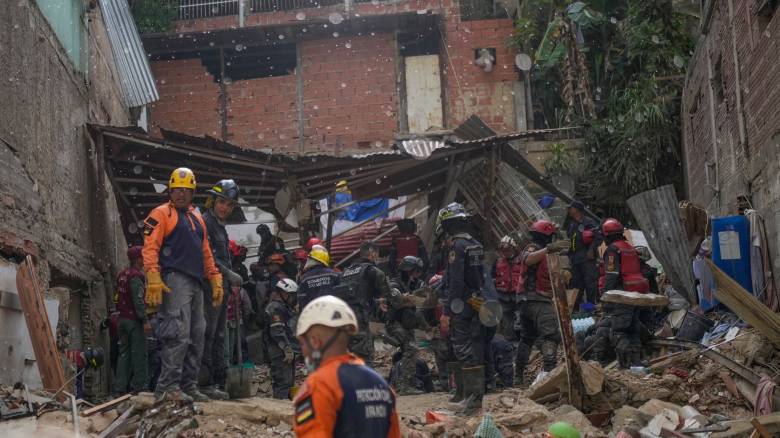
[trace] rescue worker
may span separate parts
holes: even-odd
[[[256,232],[261,240],[258,249],[258,262],[262,263],[267,260],[268,257],[275,253],[281,253],[285,252],[284,241],[280,238],[273,235],[267,224],[259,224],[256,228]]]
[[[248,282],[250,279],[248,268],[243,264],[246,260],[248,251],[246,246],[238,244],[233,240],[229,240],[229,245],[232,263],[232,270],[241,276],[244,283]]]
[[[159,307],[156,337],[161,343],[161,371],[155,391],[157,399],[174,400],[209,400],[198,390],[197,381],[204,345],[205,326],[204,309],[204,293],[200,282],[205,275],[211,286],[210,306],[217,307],[223,305],[223,283],[222,276],[215,263],[209,242],[205,222],[192,205],[196,184],[194,173],[189,168],[177,168],[171,174],[168,185],[169,201],[153,209],[144,222],[144,241],[143,256],[146,275],[146,303],[153,307]]]
[[[224,281],[222,287],[226,290],[242,287],[243,278],[237,273],[232,270],[232,258],[230,250],[230,241],[226,228],[227,221],[237,207],[239,189],[236,183],[231,179],[225,179],[217,182],[211,189],[207,191],[208,195],[205,205],[206,210],[203,214],[203,219],[205,223],[214,260],[222,275]],[[223,300],[219,307],[205,306],[204,311],[206,322],[206,328],[204,340],[204,350],[200,370],[200,392],[212,399],[225,400],[229,398],[227,393],[219,389],[225,385],[227,365],[225,358],[225,347],[227,300]],[[211,290],[204,290],[206,301],[211,294]]]
[[[647,263],[652,257],[649,249],[644,246],[636,246],[635,249],[640,260],[640,269],[644,277],[648,280],[649,288],[649,292],[657,294],[659,292],[659,288],[657,280],[658,272],[657,268],[651,266]]]
[[[485,335],[480,317],[480,312],[486,299],[483,293],[485,288],[484,253],[482,245],[469,234],[471,227],[469,214],[461,204],[454,202],[440,210],[437,220],[450,242],[445,277],[445,286],[447,296],[442,325],[449,328],[450,337],[457,362],[452,365],[456,388],[455,395],[449,400],[456,403],[461,402],[461,415],[472,415],[482,408],[482,401],[485,391]]]
[[[420,258],[413,256],[405,256],[398,266],[398,275],[390,280],[390,292],[388,300],[390,312],[386,329],[388,335],[394,338],[400,345],[401,356],[400,365],[400,371],[396,388],[399,395],[418,395],[424,392],[415,388],[415,376],[418,353],[417,343],[415,339],[414,330],[417,326],[415,291],[423,291],[427,285],[420,278],[424,271],[424,263]]]
[[[334,295],[334,289],[340,282],[340,275],[329,267],[330,261],[330,257],[327,251],[322,246],[317,246],[309,252],[308,259],[303,269],[299,284],[298,301],[301,308],[305,307],[309,302],[321,296],[330,295]]]
[[[315,236],[316,237],[313,237],[309,238],[305,246],[305,251],[310,252],[315,245],[320,245],[321,247],[323,243],[322,240]]]
[[[575,201],[569,206],[568,213],[569,223],[567,236],[570,242],[569,255],[572,275],[569,288],[575,288],[579,290],[577,302],[581,302],[584,294],[585,301],[595,304],[598,302],[598,280],[599,274],[597,264],[597,251],[603,240],[597,222],[584,214],[585,207],[581,202]]]
[[[526,269],[523,281],[524,291],[519,313],[518,326],[517,368],[515,372],[516,379],[522,379],[527,365],[531,350],[538,340],[542,359],[542,372],[548,372],[554,369],[557,363],[557,350],[561,338],[556,313],[552,299],[552,285],[547,264],[548,245],[552,242],[556,229],[552,222],[545,220],[538,220],[531,225],[530,230],[532,241],[524,249],[521,255],[521,259]],[[521,380],[515,384],[522,384]]]
[[[296,436],[300,438],[354,437],[367,438],[400,438],[400,429],[395,395],[385,380],[358,357],[348,351],[349,337],[359,331],[358,319],[348,304],[335,296],[322,296],[312,301],[303,308],[298,321],[296,333],[309,374],[306,380],[295,396],[293,425]]]
[[[390,251],[388,255],[388,267],[392,275],[396,273],[398,265],[404,257],[409,256],[419,257],[423,261],[424,269],[423,273],[427,271],[429,263],[428,259],[428,255],[422,240],[416,233],[416,222],[412,219],[403,218],[397,221],[396,224],[399,234],[393,237]]]
[[[623,226],[617,219],[609,218],[603,222],[601,227],[607,246],[604,256],[604,266],[605,272],[604,291],[619,290],[647,293],[649,289],[649,283],[641,271],[641,264],[639,256],[631,244],[625,240]],[[629,368],[640,363],[642,319],[649,319],[644,315],[640,315],[640,311],[637,307],[628,305],[610,303],[604,306],[604,311],[609,317],[611,324],[610,340],[618,358],[618,365],[622,368]]]
[[[517,245],[513,237],[507,235],[502,238],[499,245],[499,257],[493,266],[493,276],[495,285],[502,308],[502,315],[499,332],[506,341],[514,343],[518,339],[515,335],[515,323],[520,306],[520,298],[523,291],[522,281],[525,267],[521,260]],[[518,377],[518,382],[522,381],[522,376]]]
[[[368,366],[373,366],[374,341],[369,329],[369,315],[375,307],[375,303],[381,298],[387,299],[390,294],[388,281],[384,272],[374,264],[379,256],[379,247],[375,242],[365,241],[361,244],[357,260],[342,272],[340,285],[336,289],[335,295],[349,304],[358,319],[359,331],[351,337],[349,347],[350,351],[361,357]]]
[[[449,392],[449,377],[451,371],[447,365],[456,361],[450,340],[448,328],[442,326],[441,321],[443,314],[443,307],[439,299],[435,307],[431,309],[425,309],[423,313],[427,323],[432,330],[432,338],[430,342],[430,346],[434,354],[437,372],[437,379],[435,382],[436,391],[445,392]],[[436,296],[441,297],[442,275],[435,275],[429,279],[429,284]]]
[[[136,393],[144,390],[147,377],[147,349],[145,328],[148,324],[144,302],[144,296],[145,292],[142,251],[142,246],[131,246],[126,253],[131,265],[119,273],[117,280],[118,297],[116,307],[118,314],[117,330],[118,338],[118,358],[116,368],[116,392],[123,395],[129,391]]]
[[[264,342],[267,347],[270,360],[270,369],[272,381],[273,397],[277,399],[289,399],[291,389],[294,383],[295,363],[295,357],[300,355],[300,348],[293,333],[293,328],[298,287],[297,283],[290,279],[282,279],[275,284],[265,311],[266,315],[266,326],[263,332]]]

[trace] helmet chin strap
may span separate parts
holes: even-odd
[[[319,367],[322,357],[323,353],[329,349],[335,341],[339,335],[343,332],[343,328],[338,328],[335,334],[328,339],[325,343],[321,349],[317,349],[313,348],[307,336],[303,338],[303,339],[311,353],[311,357],[315,369]]]

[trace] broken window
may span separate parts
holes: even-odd
[[[399,33],[397,37],[400,55],[405,57],[410,56],[432,55],[439,54],[441,37],[438,29],[434,28],[426,31],[403,33]]]
[[[296,44],[279,44],[271,46],[264,46],[248,47],[238,44],[234,47],[223,49],[221,54],[219,50],[204,52],[201,56],[202,63],[214,78],[216,83],[223,79],[221,61],[224,56],[224,79],[226,83],[231,81],[280,76],[287,75],[293,73],[297,65],[296,50]]]

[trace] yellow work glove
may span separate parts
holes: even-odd
[[[223,281],[221,276],[211,278],[210,281],[212,292],[212,303],[213,307],[218,307],[222,304],[224,292],[223,285]]]
[[[170,293],[171,289],[162,281],[160,272],[147,272],[146,277],[147,281],[146,286],[145,300],[148,305],[152,307],[156,307],[162,304],[162,292]]]
[[[467,300],[467,302],[475,311],[479,312],[481,308],[485,301],[485,299],[480,296],[473,296]]]

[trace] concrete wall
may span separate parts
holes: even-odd
[[[0,76],[0,101],[4,107],[0,114],[0,255],[32,254],[36,258],[44,288],[56,286],[70,286],[81,291],[87,297],[85,305],[71,311],[82,315],[86,341],[100,342],[97,325],[106,313],[107,284],[119,264],[123,264],[126,247],[112,191],[99,185],[104,174],[95,149],[91,144],[86,131],[86,123],[130,125],[130,115],[121,100],[111,53],[99,9],[89,12],[88,68],[84,74],[76,70],[33,0],[0,2]],[[26,327],[16,328],[22,337]],[[59,315],[61,320],[68,321],[68,315]]]
[[[770,241],[770,251],[774,258],[775,277],[780,273],[780,218],[780,106],[780,64],[777,59],[780,48],[780,11],[768,16],[759,15],[757,8],[763,2],[756,0],[712,0],[711,5],[711,19],[705,33],[701,36],[689,65],[682,105],[685,163],[689,199],[705,207],[712,216],[736,214],[738,196],[749,196],[751,205],[764,216]],[[708,167],[711,179],[707,184]]]
[[[390,147],[402,127],[399,102],[404,92],[395,33],[366,33],[299,42],[298,48],[303,85],[302,94],[298,96],[295,75],[234,81],[227,85],[227,140],[243,146],[306,153],[320,152],[331,153]],[[515,89],[522,89],[514,63],[515,51],[509,47],[514,25],[510,19],[461,21],[457,0],[401,0],[396,2],[363,3],[355,5],[354,15],[367,16],[416,11],[439,14],[442,20],[440,50],[445,128],[454,128],[472,114],[477,114],[498,132],[515,131]],[[219,109],[219,86],[198,59],[158,61],[151,63],[162,99],[151,106],[152,129],[166,128],[191,134],[221,137],[222,131]],[[346,17],[342,6],[284,12],[250,14],[246,20],[247,26],[286,24],[300,19],[313,20],[338,11]],[[237,16],[176,22],[177,33],[237,27]],[[475,48],[495,47],[497,62],[492,72],[487,73],[473,64]],[[303,141],[299,124],[299,97],[303,100]]]

